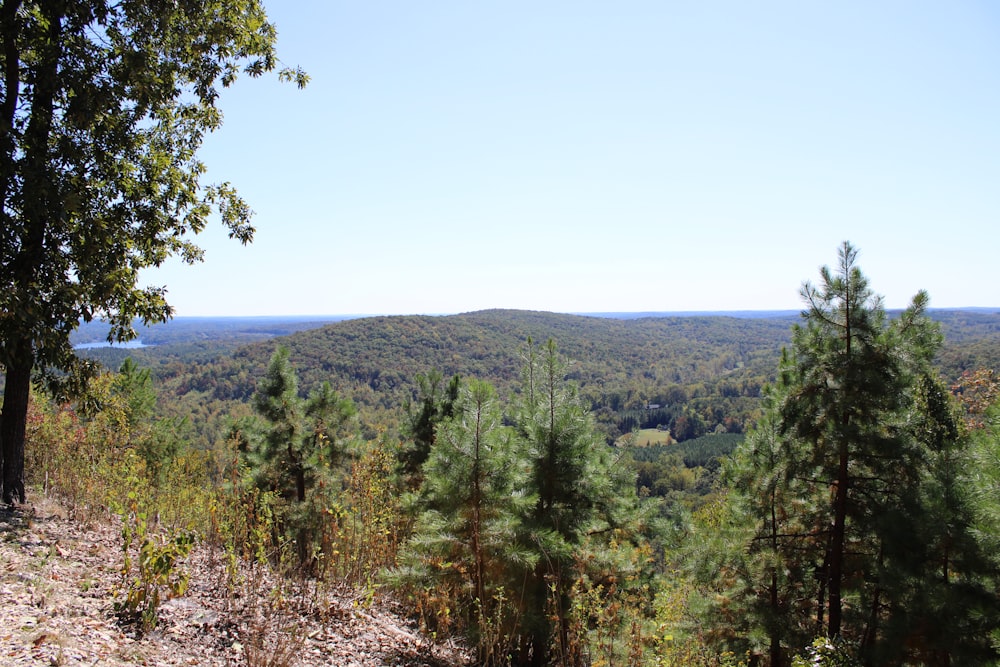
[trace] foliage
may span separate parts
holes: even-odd
[[[0,52],[4,63],[0,105],[0,360],[6,379],[0,434],[3,502],[24,501],[24,442],[27,405],[33,369],[55,384],[80,386],[93,374],[93,366],[73,354],[68,335],[83,321],[104,315],[110,322],[109,341],[134,338],[133,319],[160,322],[172,315],[162,286],[137,286],[140,271],[176,255],[189,264],[200,260],[203,252],[188,237],[202,231],[214,209],[232,236],[247,244],[253,237],[250,209],[230,184],[203,185],[206,168],[196,157],[206,135],[220,127],[219,88],[231,86],[241,72],[255,77],[276,68],[276,32],[259,1],[180,3],[164,0],[137,2],[29,0],[4,3],[0,16]],[[300,71],[282,70],[279,77],[305,84],[307,76]]]
[[[247,400],[253,394],[253,378],[262,374],[277,344],[287,345],[295,359],[306,391],[326,381],[371,414],[371,420],[392,427],[399,419],[400,408],[412,403],[414,417],[423,409],[419,378],[438,373],[444,378],[477,377],[491,382],[502,396],[517,387],[520,360],[516,351],[526,338],[559,340],[564,353],[575,360],[568,377],[579,385],[581,398],[592,408],[609,441],[624,432],[617,427],[624,411],[643,410],[649,402],[680,406],[696,400],[699,414],[710,431],[727,417],[740,424],[750,418],[759,388],[773,372],[773,361],[788,338],[788,321],[673,317],[624,320],[520,311],[487,311],[442,317],[406,316],[352,319],[246,347],[215,362],[189,367],[171,364],[162,376],[166,386],[179,392],[204,391],[217,400]],[[170,352],[153,348],[135,353],[152,358]]]
[[[82,323],[71,335],[71,341],[75,346],[92,344],[91,351],[114,349],[141,354],[152,353],[167,349],[172,357],[180,350],[189,351],[199,348],[206,351],[217,350],[211,355],[216,357],[221,350],[231,350],[241,346],[301,331],[318,328],[327,324],[349,318],[341,316],[331,316],[318,318],[289,316],[261,317],[191,317],[179,316],[165,322],[145,324],[138,320],[132,324],[143,347],[131,349],[124,349],[113,346],[105,346],[110,328],[109,323],[100,319]],[[198,347],[197,343],[212,343],[208,346]]]
[[[133,424],[130,418],[130,395],[124,390],[116,374],[107,373],[99,376],[90,383],[88,390],[77,404],[58,404],[39,394],[33,395],[29,415],[29,428],[27,432],[33,446],[28,450],[32,473],[27,480],[42,486],[45,492],[58,494],[67,500],[72,510],[84,516],[99,511],[101,507],[125,506],[126,479],[135,474],[133,468],[124,465],[137,459],[142,461],[142,476],[146,478],[147,468],[138,443],[150,436],[147,425],[141,423]]]
[[[633,481],[615,459],[565,376],[563,364],[551,340],[542,353],[530,341],[525,351],[520,392],[505,410],[500,407],[492,385],[475,380],[462,387],[452,417],[439,423],[423,474],[420,503],[423,510],[391,580],[404,589],[437,631],[467,631],[477,644],[479,662],[486,664],[583,664],[589,654],[619,655],[616,640],[634,657],[641,653],[641,632],[633,632],[634,644],[621,637],[640,628],[639,601],[649,596],[638,580],[646,575],[648,552],[637,543],[639,520]],[[604,614],[589,604],[575,604],[576,593],[596,603],[609,595],[619,602]]]
[[[808,441],[782,429],[791,413],[781,412],[799,379],[791,353],[776,384],[765,394],[757,425],[747,437],[721,430],[662,448],[610,447],[593,401],[577,389],[586,363],[566,363],[552,345],[523,349],[521,381],[507,384],[514,397],[468,382],[445,416],[439,390],[427,459],[419,473],[423,486],[416,516],[403,512],[395,432],[361,425],[350,403],[319,381],[301,393],[289,357],[258,383],[261,413],[252,416],[248,404],[213,404],[210,393],[190,392],[179,399],[161,391],[178,377],[138,362],[97,378],[76,404],[34,396],[28,419],[30,483],[66,498],[77,517],[96,516],[114,508],[123,519],[123,577],[119,604],[124,616],[142,621],[141,605],[183,590],[182,542],[191,534],[204,538],[226,562],[231,591],[258,584],[264,571],[299,559],[300,529],[308,533],[308,573],[357,587],[358,605],[374,596],[379,571],[394,570],[427,628],[442,634],[468,630],[484,664],[731,665],[762,662],[777,627],[784,660],[831,660],[822,647],[807,648],[817,633],[815,609],[829,529],[830,480],[812,460]],[[919,349],[902,346],[924,324],[909,315],[885,319],[882,342],[906,353],[892,359],[900,373],[899,409],[881,412],[881,427],[914,454],[891,469],[913,483],[880,487],[867,478],[851,485],[868,490],[870,508],[853,519],[846,633],[853,653],[876,665],[900,662],[892,647],[905,647],[908,660],[925,664],[986,664],[991,658],[991,631],[996,623],[997,488],[996,411],[988,373],[960,379],[965,414],[957,414]],[[685,402],[673,415],[711,415],[697,406],[709,385],[672,385],[656,400]],[[183,445],[162,458],[146,445],[166,414]],[[854,610],[878,609],[875,650],[857,641]],[[483,498],[473,501],[476,441],[481,465],[496,454],[500,471],[481,477]],[[637,512],[633,458],[651,491],[661,487],[668,502],[646,498]],[[669,517],[669,529],[653,537],[645,521],[657,509]],[[303,464],[306,495],[301,504],[289,446]],[[484,429],[473,429],[473,390],[480,392]],[[715,485],[714,466],[736,445],[721,485]],[[423,398],[418,390],[410,417],[422,424]],[[400,414],[405,401],[383,406]],[[553,499],[540,510],[543,492]],[[213,441],[224,430],[232,439]]]
[[[90,518],[110,512],[121,522],[122,550],[121,582],[114,605],[121,621],[135,624],[141,634],[155,628],[160,603],[168,596],[184,595],[187,578],[179,563],[189,554],[207,494],[204,477],[198,474],[199,466],[182,455],[166,464],[165,476],[175,471],[183,482],[164,494],[158,489],[136,444],[135,429],[129,423],[129,393],[123,391],[119,376],[108,374],[97,378],[91,385],[83,414],[69,405],[57,407],[43,396],[34,397],[29,413],[30,481],[39,484],[43,493],[56,495],[66,502],[71,513],[80,518]]]
[[[503,396],[516,388],[520,362],[516,350],[528,336],[541,340],[557,335],[562,350],[574,361],[568,371],[608,443],[640,426],[672,428],[684,416],[678,435],[742,433],[754,423],[761,409],[761,387],[774,380],[781,347],[790,343],[793,318],[651,317],[627,320],[519,311],[486,311],[441,317],[402,316],[352,319],[295,332],[301,321],[250,322],[208,321],[204,338],[195,337],[191,322],[175,321],[143,330],[143,339],[161,340],[156,346],[126,351],[142,366],[150,369],[159,389],[158,414],[178,420],[190,418],[176,427],[193,447],[221,451],[227,434],[226,415],[246,413],[258,377],[264,374],[277,344],[288,346],[305,394],[327,383],[357,406],[363,439],[374,440],[379,432],[403,434],[402,454],[418,442],[412,438],[412,419],[423,412],[423,392],[418,378],[441,374],[436,398],[444,399],[445,379],[458,375],[488,380]],[[949,338],[937,359],[966,354],[974,347],[1000,350],[1000,339],[996,338],[998,315],[928,311],[931,318],[940,321]],[[112,369],[121,365],[121,356],[108,361]],[[287,337],[275,341],[272,334],[287,333]],[[239,340],[254,344],[237,349]],[[951,381],[956,376],[949,371],[942,376]],[[940,362],[939,371],[953,367]]]
[[[963,418],[966,429],[975,430],[984,428],[987,423],[984,418],[1000,396],[1000,378],[994,368],[982,368],[977,370],[964,372],[951,387],[952,392],[956,395],[964,413]]]
[[[410,401],[406,402],[407,421],[404,435],[407,439],[398,455],[402,474],[409,478],[409,486],[419,486],[419,472],[428,457],[435,440],[437,425],[453,416],[455,403],[458,399],[460,383],[460,375],[454,375],[440,395],[440,387],[443,377],[439,371],[432,370],[428,375],[420,374],[416,375],[417,391],[417,409]]]
[[[392,575],[423,608],[437,607],[436,611],[449,610],[446,617],[476,642],[478,664],[502,664],[510,650],[523,611],[518,603],[521,583],[539,556],[522,544],[522,519],[533,499],[525,494],[524,458],[510,430],[504,426],[493,386],[475,379],[461,388],[452,417],[440,424],[423,471],[422,504],[426,507],[415,524],[413,534],[401,556],[401,567]]]
[[[718,499],[691,514],[692,525],[703,529],[670,559],[673,565],[657,578],[653,603],[653,617],[655,627],[648,656],[656,667],[734,667],[754,664],[749,650],[737,652],[728,647],[720,646],[719,635],[734,633],[738,627],[745,625],[737,615],[727,615],[728,610],[724,609],[725,598],[716,591],[706,591],[699,582],[709,572],[723,571],[728,579],[732,572],[729,550],[719,547],[729,529],[724,523],[724,503]],[[705,611],[702,598],[707,596],[720,603],[712,611],[721,611],[723,615],[715,616]],[[684,563],[684,550],[690,562]]]
[[[279,526],[296,545],[300,567],[314,568],[324,521],[324,510],[330,503],[328,495],[338,490],[349,443],[345,438],[355,414],[353,403],[340,398],[326,383],[304,400],[299,396],[296,373],[290,364],[288,348],[280,347],[273,356],[267,373],[260,383],[253,401],[254,409],[268,424],[261,434],[250,429],[241,452],[254,486],[271,493],[281,501],[277,508]]]
[[[788,654],[818,632],[852,642],[865,663],[892,664],[913,660],[944,665],[949,659],[982,660],[994,654],[984,639],[996,622],[996,598],[986,591],[995,569],[975,539],[973,514],[964,490],[964,445],[945,391],[930,372],[930,360],[940,344],[940,334],[925,316],[926,294],[917,294],[910,309],[891,322],[855,263],[856,250],[845,242],[836,274],[824,267],[819,288],[806,283],[801,292],[808,305],[803,326],[795,327],[792,350],[782,355],[778,379],[757,429],[738,450],[729,471],[732,525],[749,527],[743,549],[729,547],[734,569],[727,596],[752,623],[745,633],[755,650],[766,644],[770,665],[786,664]]]
[[[610,541],[585,541],[577,551],[574,580],[571,587],[569,617],[569,638],[566,655],[556,657],[558,664],[617,665],[639,666],[644,664],[655,641],[655,629],[647,614],[653,590],[647,568],[653,559],[652,548],[648,542],[636,543],[627,535],[618,532]],[[625,537],[620,542],[616,537]]]
[[[344,492],[335,497],[330,505],[322,510],[328,524],[322,546],[324,569],[329,575],[356,586],[372,587],[381,572],[397,562],[397,553],[404,538],[403,510],[394,477],[395,465],[393,454],[382,439],[367,444],[360,456],[352,464]]]
[[[832,640],[820,637],[814,640],[812,644],[806,648],[804,655],[797,655],[792,660],[792,667],[859,667],[860,663],[853,656],[853,651],[843,640],[836,638]]]
[[[964,477],[971,503],[976,509],[976,526],[987,553],[1000,553],[1000,397],[994,397],[991,404],[976,413],[972,420],[973,426],[970,431],[971,445],[967,464],[969,471]],[[995,632],[992,641],[997,642],[1000,638]]]
[[[665,446],[628,447],[626,451],[637,473],[637,487],[641,495],[665,498],[669,502],[663,507],[666,512],[676,512],[679,505],[689,510],[697,509],[702,503],[710,502],[713,495],[718,492],[718,475],[723,461],[727,459],[744,438],[742,434],[724,434],[708,434],[692,440]]]
[[[124,417],[128,425],[129,444],[145,461],[147,471],[154,484],[159,485],[164,479],[164,472],[182,449],[182,443],[176,436],[178,420],[154,419],[157,400],[149,368],[141,368],[130,358],[126,358],[114,376],[111,389],[112,396],[121,398],[124,403]]]
[[[560,345],[577,357],[570,370],[608,443],[642,424],[671,426],[680,415],[697,415],[707,435],[743,432],[758,417],[762,385],[773,380],[781,346],[789,342],[792,318],[694,318],[702,324],[685,324],[688,318],[652,317],[626,320],[516,311],[491,311],[433,318],[409,317],[358,318],[321,327],[325,323],[280,318],[261,320],[182,318],[148,328],[136,321],[144,341],[155,343],[151,348],[77,351],[88,356],[102,354],[107,368],[118,368],[127,356],[149,370],[158,390],[157,417],[169,418],[169,432],[178,440],[224,461],[230,420],[250,415],[249,401],[276,345],[285,344],[293,354],[303,390],[307,393],[327,382],[357,406],[362,439],[374,440],[383,432],[391,439],[403,433],[402,452],[412,445],[409,420],[422,408],[417,376],[429,377],[437,368],[491,381],[503,396],[515,387],[519,361],[514,351],[527,335],[543,338],[545,331],[558,329]],[[929,311],[949,336],[941,356],[978,346],[991,347],[1000,315]],[[710,473],[699,477],[697,493],[708,493],[714,481],[714,465],[699,463]],[[373,333],[379,326],[392,326],[397,337]],[[734,365],[717,362],[736,354],[746,356]],[[86,340],[103,338],[106,326],[92,334]],[[419,336],[413,329],[417,324],[429,328]],[[239,345],[267,340],[239,350]],[[652,369],[669,368],[673,376]],[[654,410],[645,409],[650,403],[661,406]],[[275,335],[294,335],[274,341]]]
[[[591,417],[579,401],[573,384],[565,380],[563,363],[551,338],[540,355],[529,337],[525,352],[520,391],[512,417],[519,436],[524,441],[530,473],[527,491],[537,499],[527,521],[531,543],[540,556],[525,586],[525,634],[521,648],[522,658],[530,655],[535,665],[556,658],[574,664],[579,661],[571,646],[571,595],[575,554],[588,536],[601,535],[609,536],[617,529],[631,535],[636,528],[634,481],[628,478],[627,468],[615,464],[611,449],[605,445],[597,432]]]
[[[188,575],[178,567],[180,561],[189,555],[196,539],[191,531],[182,531],[164,538],[151,534],[147,514],[140,506],[139,478],[131,477],[128,481],[132,487],[128,493],[128,505],[120,510],[123,564],[121,569],[123,598],[114,603],[115,610],[123,621],[136,623],[140,633],[146,633],[157,626],[160,603],[165,597],[182,596],[187,591]]]

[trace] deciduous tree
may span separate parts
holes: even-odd
[[[7,377],[0,425],[3,501],[24,501],[23,473],[25,420],[32,373],[56,370],[77,378],[87,368],[74,356],[68,337],[80,321],[104,316],[112,323],[109,339],[122,341],[135,337],[132,321],[159,322],[172,315],[162,286],[139,287],[139,272],[177,255],[190,264],[203,256],[190,237],[202,230],[215,209],[232,236],[245,244],[252,239],[251,211],[229,183],[203,184],[206,168],[197,156],[204,137],[222,124],[218,95],[242,73],[257,76],[277,68],[276,33],[259,0],[3,0],[0,6],[0,362]],[[305,73],[284,69],[279,76],[305,85]]]

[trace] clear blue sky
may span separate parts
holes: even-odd
[[[198,237],[207,259],[193,268],[174,262],[143,275],[143,284],[165,284],[178,315],[403,314],[459,312],[497,307],[565,312],[798,309],[800,283],[817,278],[820,265],[835,263],[838,244],[848,239],[861,250],[860,265],[890,307],[904,306],[918,289],[927,289],[935,307],[1000,306],[1000,5],[994,2],[741,2],[433,1],[266,0],[285,64],[303,66],[313,79],[304,92],[270,79],[242,81],[221,98],[226,123],[204,146],[210,181],[231,180],[256,211],[257,240],[247,248],[227,239],[219,224]]]

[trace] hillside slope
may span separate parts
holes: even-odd
[[[437,369],[446,378],[456,374],[487,379],[504,392],[511,390],[517,381],[527,340],[543,343],[551,337],[570,364],[569,373],[593,407],[616,411],[638,409],[649,403],[674,403],[698,397],[725,405],[727,398],[757,399],[761,386],[773,379],[782,346],[788,345],[797,317],[769,317],[685,316],[621,319],[513,310],[490,310],[447,316],[382,316],[347,320],[248,345],[193,364],[150,355],[148,361],[174,397],[197,391],[209,399],[245,401],[251,396],[277,344],[288,346],[304,393],[327,381],[360,404],[382,411],[397,409],[412,396],[416,376]],[[943,377],[950,382],[966,369],[1000,366],[1000,314],[959,311],[932,311],[932,316],[940,321],[947,340],[938,363]],[[734,410],[745,416],[750,408],[745,399]]]
[[[527,311],[495,310],[448,316],[389,316],[349,320],[244,347],[214,364],[205,364],[180,381],[177,389],[209,391],[217,398],[245,399],[253,392],[253,379],[259,377],[276,345],[288,345],[304,391],[326,380],[341,390],[387,392],[410,387],[416,375],[438,369],[445,375],[477,376],[508,388],[517,377],[527,339],[542,343],[552,337],[565,357],[574,362],[569,374],[584,387],[623,387],[636,380],[651,384],[684,384],[712,380],[741,370],[770,374],[782,345],[788,344],[792,320],[780,318],[758,320],[727,317],[688,317],[616,319]]]
[[[120,532],[109,523],[73,521],[56,502],[40,497],[34,506],[0,513],[0,664],[11,667],[42,665],[191,665],[208,666],[261,665],[309,667],[324,665],[363,667],[455,667],[468,661],[459,650],[430,641],[380,601],[359,605],[353,592],[275,580],[262,572],[245,572],[240,590],[229,590],[223,560],[206,545],[199,546],[182,566],[191,576],[187,595],[163,602],[159,627],[144,638],[117,623],[112,611],[114,589],[120,582]]]

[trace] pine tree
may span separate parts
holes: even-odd
[[[590,414],[583,408],[572,385],[566,381],[564,367],[551,340],[541,356],[529,340],[520,395],[506,416],[497,404],[492,386],[474,381],[462,389],[452,417],[438,424],[423,472],[421,496],[423,509],[394,580],[412,592],[434,591],[439,608],[452,599],[479,648],[480,663],[511,660],[522,665],[575,664],[582,656],[571,647],[572,587],[579,579],[583,549],[599,566],[611,540],[636,538],[638,518],[634,481],[627,466],[616,465]]]
[[[935,350],[936,340],[923,314],[928,299],[925,293],[917,294],[908,312],[890,327],[881,299],[868,287],[868,281],[856,265],[857,251],[847,242],[840,248],[838,273],[822,268],[820,288],[806,282],[801,292],[807,304],[804,326],[797,326],[793,333],[793,354],[779,371],[787,389],[779,408],[783,434],[805,445],[795,451],[792,476],[831,489],[826,552],[821,560],[820,575],[825,588],[817,598],[817,621],[825,621],[826,636],[833,638],[842,635],[844,582],[855,580],[873,560],[880,560],[878,541],[869,540],[871,524],[894,499],[895,489],[918,483],[918,448],[906,438],[899,422],[909,394],[908,364],[926,362]],[[852,619],[859,626],[864,620]]]
[[[531,570],[536,555],[520,546],[520,519],[532,499],[524,494],[525,476],[523,458],[509,428],[505,429],[493,386],[475,379],[462,388],[452,416],[440,424],[423,471],[425,478],[422,490],[428,507],[415,524],[414,534],[401,556],[402,565],[393,578],[411,588],[431,587],[457,607],[452,611],[477,644],[477,664],[501,664],[519,619],[518,591],[525,572]]]
[[[300,566],[308,566],[312,560],[312,548],[318,529],[315,525],[320,516],[309,503],[317,485],[331,491],[339,468],[343,465],[351,437],[350,426],[356,413],[353,403],[338,396],[326,383],[304,400],[299,396],[297,376],[289,361],[289,349],[280,345],[272,356],[266,375],[260,380],[252,401],[255,412],[268,423],[262,434],[245,442],[242,449],[255,485],[262,490],[273,492],[284,501],[280,519],[285,529],[295,540]]]
[[[966,411],[965,422],[970,432],[972,465],[977,472],[972,479],[973,497],[980,511],[978,521],[981,534],[988,538],[987,546],[996,553],[1000,553],[1000,384],[992,371],[975,373],[981,379],[986,378],[991,386],[989,399],[970,405],[967,389],[963,394],[962,401]]]
[[[304,405],[303,412],[306,423],[305,446],[310,456],[317,458],[316,464],[332,471],[342,470],[352,454],[351,449],[356,433],[355,424],[358,412],[356,406],[351,399],[343,397],[333,389],[329,382],[324,382],[319,388],[310,393]]]
[[[963,494],[961,440],[940,384],[931,379],[930,362],[941,342],[940,333],[925,315],[927,296],[921,291],[902,315],[891,321],[856,264],[857,251],[847,242],[841,248],[837,274],[822,268],[819,288],[807,283],[801,292],[807,304],[803,325],[794,327],[792,349],[784,354],[763,421],[734,456],[735,502],[752,528],[747,586],[741,594],[756,625],[767,632],[771,664],[785,664],[784,645],[799,646],[812,623],[817,635],[849,641],[867,664],[899,664],[917,657],[929,664],[947,664],[950,655],[984,655],[982,638],[950,626],[947,640],[930,628],[945,627],[948,614],[959,614],[966,628],[981,631],[991,624],[972,620],[991,604],[981,584],[990,571],[974,538]],[[953,603],[963,595],[976,611],[964,614]]]
[[[744,618],[757,618],[758,624],[747,629],[751,648],[756,651],[766,650],[771,665],[786,664],[786,647],[804,645],[821,630],[809,622],[811,606],[817,598],[819,589],[809,555],[823,550],[825,528],[816,511],[823,503],[823,495],[815,487],[791,475],[788,440],[781,437],[779,422],[768,412],[781,392],[780,387],[765,397],[765,415],[727,463],[722,480],[724,487],[736,490],[753,490],[748,493],[733,493],[725,516],[725,531],[742,535],[742,540],[724,546],[735,553],[729,555],[733,590],[721,597],[727,608],[725,623],[734,627]]]
[[[921,482],[903,495],[907,498],[906,516],[886,515],[886,532],[891,530],[900,538],[891,541],[890,563],[902,574],[888,580],[898,586],[891,597],[901,601],[884,612],[885,620],[884,636],[872,658],[875,665],[917,659],[923,664],[940,667],[956,664],[989,664],[998,658],[995,633],[1000,625],[1000,603],[995,586],[1000,570],[993,547],[982,540],[982,507],[976,502],[976,479],[983,475],[974,458],[971,439],[962,431],[955,404],[940,380],[925,373],[916,383],[909,427],[915,439],[925,449]],[[909,656],[899,648],[909,647]]]
[[[272,356],[265,376],[259,382],[252,400],[254,411],[266,420],[268,427],[256,452],[254,471],[258,485],[268,490],[277,492],[286,499],[304,503],[306,482],[306,463],[301,441],[302,429],[302,401],[298,394],[298,383],[296,374],[289,362],[289,349],[280,345]]]
[[[408,421],[403,432],[409,439],[401,448],[398,455],[400,471],[407,480],[409,486],[415,487],[420,485],[420,469],[426,461],[435,440],[437,426],[452,416],[455,404],[458,399],[461,376],[454,375],[442,392],[440,388],[443,377],[440,371],[432,370],[428,375],[416,375],[417,387],[417,410],[411,402],[406,405]]]
[[[536,565],[526,584],[524,630],[520,650],[522,664],[541,665],[556,659],[564,663],[572,660],[573,653],[569,647],[570,596],[574,575],[575,555],[587,536],[610,533],[614,527],[628,527],[636,518],[634,479],[629,478],[624,466],[615,466],[610,456],[610,450],[597,430],[592,417],[583,407],[572,384],[566,382],[564,365],[557,352],[554,341],[549,340],[540,359],[529,338],[522,375],[520,401],[514,415],[517,431],[525,446],[530,469],[529,492],[536,500],[526,520],[531,548],[538,552]]]
[[[128,422],[131,444],[145,461],[147,475],[156,486],[163,481],[164,470],[168,463],[176,457],[183,445],[177,434],[177,426],[183,420],[175,419],[154,419],[157,396],[152,384],[150,368],[141,368],[128,356],[121,365],[113,383],[112,390],[114,395],[123,397],[126,402],[126,417]]]

